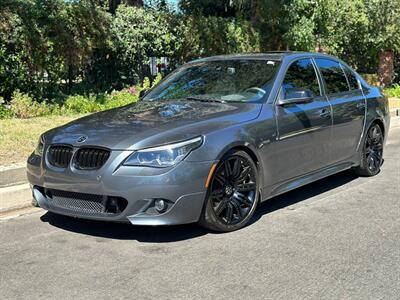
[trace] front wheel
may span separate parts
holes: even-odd
[[[245,151],[233,151],[224,156],[216,168],[209,186],[205,205],[200,220],[200,224],[207,228],[215,231],[226,232],[236,230],[246,225],[253,215],[256,208],[259,196],[259,179],[257,167],[251,157]]]
[[[361,155],[362,155],[361,160],[360,166],[355,169],[355,174],[368,177],[373,176],[379,173],[383,160],[383,143],[384,139],[382,130],[380,126],[375,123],[369,128],[365,139]]]

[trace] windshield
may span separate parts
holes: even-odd
[[[272,81],[279,62],[268,60],[235,59],[233,60],[209,61],[188,64],[180,68],[174,72],[146,95],[143,100],[152,101],[175,99],[181,99],[218,102],[254,102],[258,101],[265,95],[270,92],[272,85]]]

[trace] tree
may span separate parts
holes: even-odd
[[[121,75],[119,84],[132,84],[137,83],[142,80],[146,72],[144,68],[147,64],[150,56],[154,56],[158,57],[165,56],[172,56],[176,47],[177,38],[168,13],[122,5],[118,7],[112,26],[111,31],[113,42],[115,49],[114,54],[116,62],[116,68]]]
[[[318,8],[316,12],[316,29],[315,33],[317,45],[329,53],[340,57],[355,67],[361,70],[367,70],[372,67],[365,62],[372,61],[364,58],[369,57],[369,52],[365,42],[366,38],[368,22],[368,17],[366,11],[364,0],[341,1],[331,0],[320,0],[318,4]]]
[[[282,37],[285,32],[285,25],[281,22],[284,18],[285,11],[284,4],[288,1],[282,0],[253,0],[249,1],[245,0],[234,0],[235,7],[240,11],[241,16],[250,20],[254,27],[259,32],[260,38],[260,43],[261,51],[282,50],[286,50],[287,46],[282,38]]]
[[[201,16],[190,16],[182,17],[178,31],[176,35],[179,37],[178,47],[174,53],[181,61],[187,61],[195,58],[207,56],[232,53],[255,52],[260,51],[260,45],[259,36],[257,32],[248,21],[238,19],[217,17],[211,16],[207,17]]]
[[[63,82],[68,81],[68,86],[66,92],[70,93],[73,87],[74,80],[77,75],[83,72],[88,65],[92,54],[95,49],[102,48],[109,40],[109,31],[110,24],[108,14],[91,0],[71,1],[67,2],[63,0],[4,0],[0,5],[0,78],[2,82],[7,82],[5,87],[1,89],[1,95],[8,99],[15,89],[19,89],[23,92],[28,92],[37,99],[54,98],[64,92]]]
[[[318,22],[318,14],[320,10],[320,1],[302,0],[294,0],[283,5],[283,18],[281,22],[281,30],[283,31],[282,38],[283,43],[285,44],[287,49],[306,51],[314,51],[318,44],[317,40]]]
[[[15,89],[20,88],[25,89],[29,84],[25,75],[30,72],[29,67],[31,64],[26,63],[30,56],[29,57],[28,49],[25,38],[21,38],[25,36],[22,26],[23,22],[11,7],[12,6],[0,5],[0,97],[4,97],[5,99],[9,99]]]
[[[87,65],[94,50],[102,47],[109,43],[109,28],[111,24],[109,17],[104,10],[95,5],[89,0],[80,0],[82,1],[68,3],[64,5],[60,5],[57,10],[53,9],[49,10],[50,14],[48,16],[50,25],[48,29],[49,39],[55,52],[63,60],[64,70],[66,70],[68,81],[68,92],[70,93],[72,89],[72,85],[76,75]]]
[[[144,1],[142,0],[109,0],[109,10],[113,15],[120,4],[123,4],[127,6],[143,7],[144,3]]]
[[[392,83],[394,76],[394,53],[400,51],[400,0],[365,0],[369,22],[368,27],[367,43],[368,47],[374,56],[378,58],[379,63],[378,72],[379,82],[384,86],[389,85]]]
[[[237,9],[232,0],[221,0],[217,1],[213,0],[180,0],[179,3],[179,7],[185,15],[199,15],[207,17],[211,16],[222,17],[235,17],[237,13]]]
[[[43,11],[39,1],[30,0],[22,1],[3,0],[0,4],[0,56],[0,81],[5,84],[0,91],[1,95],[8,100],[15,89],[19,89],[23,91],[28,91],[32,94],[41,96],[44,90],[43,86],[44,78],[51,72],[52,66],[57,67],[59,63],[48,53],[51,53],[51,46],[48,41],[45,28],[46,20],[46,15]]]
[[[235,6],[242,10],[242,16],[249,19],[260,34],[261,40],[261,49],[269,51],[273,50],[321,51],[340,56],[349,61],[354,65],[360,57],[360,50],[367,50],[365,41],[368,19],[366,12],[364,0],[341,1],[331,0],[253,0],[249,1],[243,0],[235,0]]]

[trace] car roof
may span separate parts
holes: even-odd
[[[306,52],[292,51],[271,51],[273,52],[255,53],[244,53],[238,54],[220,55],[203,58],[201,58],[191,61],[191,63],[196,62],[216,61],[225,60],[247,59],[262,60],[270,60],[281,61],[285,58],[288,57],[292,58],[308,56],[313,57],[317,56],[325,57],[338,60],[336,58],[331,56],[323,53]]]

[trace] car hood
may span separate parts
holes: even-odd
[[[183,140],[208,133],[216,130],[254,119],[259,115],[262,104],[256,103],[222,103],[191,101],[166,101],[158,102],[142,101],[137,103],[114,109],[93,114],[76,120],[63,126],[54,129],[47,132],[44,137],[46,143],[64,143],[76,146],[87,146],[92,145],[122,150],[132,150],[164,144]]]

